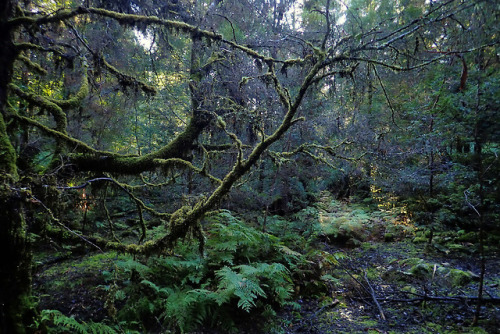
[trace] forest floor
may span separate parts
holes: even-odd
[[[429,251],[425,244],[416,244],[409,240],[401,240],[394,242],[375,242],[365,243],[354,249],[341,249],[346,255],[340,266],[331,273],[340,281],[332,287],[329,295],[318,299],[298,300],[303,306],[300,311],[287,311],[283,313],[282,327],[285,333],[455,333],[500,333],[500,254],[492,254],[487,260],[484,298],[493,298],[494,302],[482,307],[478,327],[471,326],[476,308],[476,301],[459,298],[457,296],[477,296],[480,262],[474,256]],[[470,276],[455,276],[446,269],[457,270],[473,274]]]
[[[371,233],[363,235],[352,233],[352,239],[332,240],[327,238],[317,245],[327,252],[342,255],[338,264],[324,273],[329,276],[328,291],[318,294],[299,293],[294,306],[285,307],[266,326],[255,329],[256,320],[238,324],[241,333],[468,333],[500,333],[500,253],[497,245],[487,249],[484,298],[488,300],[481,309],[478,326],[471,326],[475,311],[481,261],[467,234],[436,233],[431,247],[420,232],[405,233],[381,231],[380,226],[384,221],[371,215]],[[73,249],[51,248],[45,252],[39,250],[35,257],[37,269],[34,279],[34,291],[39,301],[39,309],[56,309],[67,315],[74,316],[82,321],[102,321],[109,312],[108,295],[114,278],[110,276],[117,261],[125,259],[125,255],[113,253],[95,253],[82,248],[80,254]],[[321,208],[322,215],[331,215],[335,212],[355,212],[359,207],[348,209],[346,204],[333,210]],[[212,329],[195,333],[219,333]]]

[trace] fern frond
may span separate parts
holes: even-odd
[[[146,286],[151,288],[158,296],[167,296],[172,293],[173,290],[169,288],[161,288],[159,287],[155,284],[154,283],[147,280],[142,280],[141,283],[142,284]]]
[[[90,322],[88,323],[83,322],[79,323],[76,319],[67,316],[63,314],[57,310],[43,310],[41,320],[46,324],[49,329],[49,333],[52,331],[56,332],[60,332],[62,330],[66,332],[84,334],[117,334],[118,332],[114,329],[106,324]]]
[[[135,270],[142,277],[144,277],[151,272],[151,269],[147,266],[137,261],[130,259],[126,260],[128,261],[119,261],[117,262],[117,266],[121,268],[126,272],[131,272]]]
[[[219,305],[227,302],[234,296],[239,297],[238,306],[249,313],[251,308],[255,306],[255,299],[259,296],[265,297],[266,295],[264,291],[260,286],[258,282],[254,281],[254,279],[236,272],[226,266],[220,270],[216,272],[216,276],[218,277],[219,281],[216,300]]]

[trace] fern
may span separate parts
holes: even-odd
[[[248,312],[249,312],[251,308],[255,306],[255,299],[259,296],[265,297],[266,295],[264,291],[255,280],[242,274],[238,273],[227,267],[224,267],[215,274],[219,280],[218,288],[216,296],[216,302],[220,305],[229,302],[230,299],[235,296],[239,298],[237,306]]]
[[[178,285],[199,284],[205,275],[206,273],[206,265],[205,260],[201,259],[198,254],[193,253],[191,254],[186,254],[187,258],[173,257],[157,257],[151,258],[148,264],[151,268],[155,268],[153,273],[154,277],[160,278],[159,283],[174,285]]]
[[[245,225],[240,221],[226,212],[221,215],[210,218],[215,220],[208,231],[211,237],[207,242],[208,258],[214,263],[232,265],[243,258],[248,262],[260,254],[268,251],[271,247],[271,243],[268,235]]]
[[[270,264],[264,263],[259,263],[254,266],[243,265],[237,267],[244,276],[257,278],[268,287],[273,293],[273,301],[277,302],[281,305],[287,300],[291,298],[293,290],[293,283],[290,277],[288,269],[282,263],[274,263]]]
[[[333,262],[328,253],[322,254],[302,254],[290,247],[279,237],[264,233],[246,225],[227,210],[207,218],[209,225],[207,229],[206,256],[201,258],[193,245],[186,243],[179,243],[174,250],[176,256],[158,257],[150,257],[145,264],[133,260],[119,262],[119,267],[126,272],[134,273],[141,278],[125,286],[126,304],[119,313],[120,320],[136,320],[146,326],[153,319],[160,320],[164,328],[183,332],[194,331],[203,326],[210,325],[230,331],[234,331],[235,306],[242,312],[258,311],[262,314],[272,316],[274,305],[284,305],[290,301],[295,290],[292,276],[302,280],[306,275],[297,272],[312,272],[307,277],[318,280],[323,273],[311,267],[327,267],[327,263]],[[295,228],[290,228],[290,238],[304,239],[291,231]],[[312,209],[302,217],[312,217],[316,211]]]
[[[90,322],[88,323],[83,322],[79,323],[76,319],[67,316],[63,314],[57,310],[43,310],[41,319],[44,324],[49,328],[49,333],[67,333],[68,331],[72,333],[87,334],[117,334],[118,332],[114,329],[106,324]]]
[[[142,284],[146,286],[151,288],[155,293],[157,295],[161,297],[164,296],[162,297],[168,296],[171,292],[172,294],[172,289],[166,288],[161,288],[159,287],[155,284],[154,283],[147,280],[142,280],[141,283]]]
[[[144,277],[151,272],[151,269],[147,266],[139,262],[132,259],[129,259],[125,261],[119,261],[117,262],[117,266],[124,270],[126,272],[131,273],[135,271],[136,272],[141,276],[139,277]]]
[[[210,318],[213,312],[213,306],[215,303],[211,292],[203,289],[190,290],[186,289],[184,290],[177,290],[172,292],[165,301],[163,306],[164,311],[161,317],[171,324],[178,328],[183,332],[190,331],[203,324],[206,320]]]
[[[288,270],[284,265],[277,263],[269,264],[263,263],[259,263],[254,265],[242,265],[234,267],[239,273],[230,268],[225,267],[215,273],[219,281],[215,299],[219,305],[229,302],[234,297],[238,298],[238,307],[248,312],[255,306],[257,298],[261,297],[266,298],[268,293],[272,293],[272,299],[280,304],[282,304],[290,298],[293,290],[291,279],[288,274]],[[268,290],[267,294],[264,289]]]

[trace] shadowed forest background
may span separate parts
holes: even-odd
[[[66,0],[32,1],[3,0],[0,5],[0,333],[497,333],[500,325],[500,52],[500,5],[494,0],[161,0]]]

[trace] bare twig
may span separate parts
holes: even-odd
[[[80,234],[79,234],[72,230],[61,222],[58,218],[55,217],[51,209],[45,205],[42,201],[38,200],[34,195],[28,194],[29,198],[30,198],[34,201],[39,204],[46,210],[50,217],[52,221],[56,222],[57,224],[72,234],[83,240],[85,242],[96,248],[101,252],[103,252],[103,250],[98,246]]]
[[[365,270],[364,274],[364,278],[369,288],[369,291],[372,298],[379,311],[380,315],[382,320],[386,321],[386,318],[382,308],[380,304],[377,299],[377,297],[373,288],[369,281],[367,276],[367,272]]]

